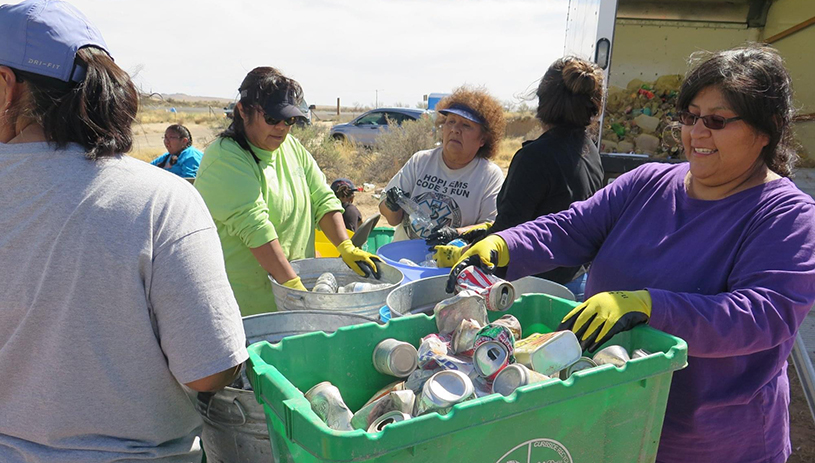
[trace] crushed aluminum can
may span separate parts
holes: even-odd
[[[492,322],[492,324],[497,325],[505,326],[511,331],[516,341],[522,339],[522,328],[520,322],[514,315],[506,314],[498,319]]]
[[[490,380],[494,378],[497,373],[510,364],[515,363],[514,352],[514,337],[510,329],[505,326],[490,324],[484,327],[477,333],[474,345],[473,361],[473,365],[478,375]]]
[[[511,307],[515,299],[515,289],[512,284],[504,280],[486,272],[475,266],[468,266],[461,271],[456,279],[456,291],[470,290],[474,291],[484,297],[487,309],[491,311],[506,311]]]
[[[353,414],[344,402],[339,389],[328,381],[324,381],[316,385],[310,389],[304,394],[315,414],[322,419],[329,428],[340,431],[352,431],[351,421]]]
[[[506,367],[498,373],[493,381],[492,388],[493,392],[499,393],[504,396],[508,396],[518,388],[526,385],[549,380],[550,377],[534,371],[519,363],[515,363]]]
[[[379,416],[367,429],[367,433],[376,433],[381,431],[386,426],[398,422],[409,420],[411,418],[411,414],[398,411],[392,411]]]
[[[487,380],[487,379],[477,375],[471,376],[470,377],[473,383],[475,396],[479,398],[487,396],[494,392],[493,387],[492,381]]]
[[[401,391],[407,389],[404,381],[400,380],[389,384],[382,388],[373,395],[363,406],[366,406],[371,403],[392,392],[397,391]]]
[[[381,416],[392,411],[397,411],[408,414],[413,411],[415,400],[415,395],[413,391],[409,390],[402,390],[400,391],[394,391],[364,406],[354,414],[351,420],[351,424],[354,429],[366,429]]]
[[[631,357],[631,359],[634,359],[646,357],[647,357],[654,354],[644,349],[636,349],[632,352]]]
[[[627,351],[624,347],[617,345],[611,345],[595,353],[592,359],[597,365],[610,364],[620,367],[624,366],[630,359],[630,357]]]
[[[577,361],[566,368],[560,371],[559,375],[560,379],[565,381],[567,379],[575,372],[584,370],[596,367],[597,365],[591,358],[585,357],[581,357]]]
[[[403,378],[409,376],[412,371],[416,369],[418,362],[418,356],[417,349],[409,343],[392,338],[388,338],[378,343],[374,349],[372,356],[372,362],[376,370],[383,374]]]
[[[580,345],[575,335],[572,331],[565,330],[542,334],[535,333],[515,343],[515,354],[517,361],[537,372],[551,377],[578,360],[582,354]]]
[[[453,332],[459,325],[462,320],[467,319],[471,319],[476,321],[482,326],[488,324],[487,310],[484,298],[473,291],[466,290],[460,292],[456,295],[438,302],[434,308],[435,321],[440,334],[447,335]]]
[[[477,320],[465,319],[464,318],[452,334],[451,349],[454,354],[460,354],[472,357],[475,339],[477,333],[482,327]]]
[[[443,370],[440,368],[436,368],[434,369],[418,369],[411,373],[411,374],[404,382],[404,388],[412,390],[417,396],[421,391],[426,381],[436,373]]]
[[[431,334],[422,339],[417,353],[418,357],[418,367],[422,369],[432,369],[437,367],[436,358],[439,356],[447,355],[449,351],[448,345],[443,339],[443,338],[435,334]]]
[[[447,414],[454,405],[471,399],[475,398],[474,386],[470,378],[465,374],[459,371],[451,370],[446,370],[434,374],[424,385],[421,394],[416,402],[415,416],[433,412],[443,415]]]

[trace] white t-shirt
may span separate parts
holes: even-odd
[[[414,154],[388,184],[384,191],[396,186],[409,193],[411,198],[424,210],[434,223],[434,228],[448,225],[455,228],[477,224],[493,219],[497,216],[496,199],[503,183],[503,173],[497,165],[486,159],[477,157],[466,166],[459,169],[449,169],[442,159],[442,147],[421,151]],[[403,222],[395,229],[394,240],[426,238],[430,231],[425,229],[415,230],[406,213]]]
[[[4,462],[82,462],[135,461],[188,462],[202,459],[198,437],[202,423],[183,384],[226,370],[246,360],[245,339],[240,314],[225,273],[223,257],[216,229],[200,196],[189,183],[171,173],[126,156],[90,161],[77,144],[60,151],[45,143],[0,144],[0,306],[0,459]]]

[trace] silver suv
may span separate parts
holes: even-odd
[[[425,115],[429,116],[432,112],[422,109],[400,108],[379,108],[367,112],[357,117],[348,123],[340,124],[333,126],[330,131],[330,136],[337,140],[347,140],[370,146],[374,145],[376,137],[380,134],[380,130],[385,131],[389,130],[388,120],[400,125],[405,121],[414,121],[419,119]]]

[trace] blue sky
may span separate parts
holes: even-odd
[[[550,63],[563,54],[567,0],[524,1],[380,0],[337,1],[333,0],[280,1],[212,0],[72,0],[100,28],[117,63],[133,75],[143,91],[233,98],[240,81],[252,67],[273,65],[300,82],[310,103],[333,106],[339,96],[343,105],[373,105],[378,97],[380,106],[401,103],[413,106],[429,92],[447,92],[462,84],[484,85],[499,100],[515,100],[532,90]]]

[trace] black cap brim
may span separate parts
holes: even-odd
[[[290,104],[277,102],[277,103],[266,105],[263,109],[266,115],[273,118],[283,120],[295,117],[306,119],[306,117],[298,107]]]

